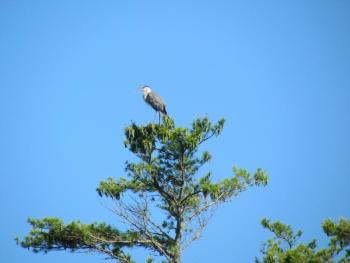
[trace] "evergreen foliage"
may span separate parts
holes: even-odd
[[[215,208],[222,203],[230,200],[251,186],[265,186],[268,181],[267,173],[260,169],[251,175],[247,170],[233,167],[233,176],[217,182],[213,181],[211,172],[203,173],[199,169],[211,159],[210,153],[206,151],[198,155],[199,147],[206,141],[221,134],[224,126],[224,118],[213,125],[207,117],[196,119],[190,128],[175,127],[173,120],[167,116],[163,116],[163,123],[140,126],[133,123],[125,129],[125,147],[137,156],[137,162],[126,162],[126,171],[127,177],[112,178],[102,181],[96,191],[101,197],[113,200],[113,206],[109,209],[119,217],[119,222],[127,225],[128,231],[121,231],[114,227],[103,223],[84,224],[77,221],[65,224],[58,218],[28,219],[32,229],[23,240],[16,239],[22,247],[30,249],[35,252],[47,252],[55,250],[86,251],[92,251],[101,253],[118,262],[128,263],[133,262],[131,256],[127,252],[129,247],[142,247],[150,251],[154,255],[160,256],[168,262],[179,263],[181,259],[181,253],[193,241],[199,238],[210,218]],[[153,262],[153,258],[148,258],[146,262]]]
[[[301,237],[302,233],[300,230],[294,233],[291,227],[278,221],[271,223],[266,218],[261,221],[262,226],[272,232],[275,236],[267,241],[264,245],[261,251],[263,255],[263,259],[261,261],[256,259],[257,263],[261,262],[266,263],[296,263],[300,262],[307,263],[317,263],[330,262],[349,263],[350,261],[350,220],[346,219],[340,219],[339,224],[329,219],[325,220],[322,225],[323,230],[330,239],[328,247],[317,250],[317,243],[316,239],[311,240],[308,244],[298,243],[298,239]]]

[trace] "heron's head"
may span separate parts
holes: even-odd
[[[151,91],[150,87],[148,86],[143,86],[140,90],[146,95],[150,93]]]

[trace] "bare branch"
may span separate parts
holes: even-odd
[[[143,240],[133,240],[134,244],[139,244],[152,249],[159,254],[165,256],[169,260],[171,259],[171,255],[168,253],[166,248],[161,243],[156,240],[155,236],[162,236],[172,240],[170,236],[161,229],[162,228],[151,220],[149,206],[149,199],[146,194],[142,199],[137,199],[133,196],[129,196],[130,202],[127,203],[121,200],[115,200],[115,208],[105,207],[111,211],[124,221],[124,223],[128,225],[133,229],[143,234]]]

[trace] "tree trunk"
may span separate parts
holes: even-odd
[[[180,215],[177,219],[177,223],[175,241],[175,252],[174,254],[173,263],[181,263],[181,242],[183,227],[183,220],[181,216]]]
[[[173,263],[181,263],[181,259],[180,255],[181,257],[180,253],[176,255],[175,255]]]
[[[181,238],[177,240],[176,239],[175,251],[173,261],[172,263],[181,263]]]

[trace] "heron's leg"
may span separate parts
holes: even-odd
[[[155,111],[154,120],[153,118],[153,123],[155,123],[157,115],[157,111]]]

